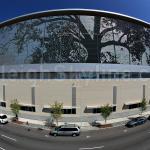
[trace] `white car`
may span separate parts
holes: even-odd
[[[8,120],[7,115],[3,114],[0,114],[0,123],[3,124],[8,123]]]

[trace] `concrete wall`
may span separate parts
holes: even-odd
[[[7,105],[7,109],[9,109],[9,106],[11,102],[11,100],[16,99],[21,103],[28,104],[32,104],[33,95],[32,94],[32,87],[35,87],[35,104],[37,112],[37,113],[44,114],[42,111],[43,106],[53,104],[55,100],[56,101],[62,102],[64,106],[72,106],[72,87],[76,87],[76,96],[77,114],[83,114],[84,110],[85,110],[86,106],[93,106],[97,105],[100,106],[109,103],[109,104],[113,104],[113,88],[115,85],[116,89],[116,98],[117,110],[118,112],[122,111],[122,108],[125,102],[135,101],[140,100],[143,98],[143,85],[145,85],[145,96],[147,100],[150,100],[150,79],[123,79],[115,80],[117,79],[112,80],[108,79],[108,80],[56,80],[25,80],[19,79],[21,80],[0,80],[0,95],[1,101],[3,98],[3,85],[5,85],[5,98]]]

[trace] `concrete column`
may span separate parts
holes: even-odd
[[[72,106],[74,106],[75,108],[76,104],[76,87],[72,87]]]
[[[143,85],[143,99],[147,97],[145,97],[146,94],[146,90],[145,92],[146,87],[147,86]]]
[[[116,105],[116,111],[117,109],[117,86],[113,86],[113,105]]]
[[[76,88],[73,83],[72,88],[72,107],[76,107],[77,103],[76,105]],[[77,110],[76,108],[76,112],[77,114]]]
[[[116,105],[117,103],[117,87],[115,86],[113,86],[113,104]]]
[[[31,87],[31,104],[34,105],[35,105],[35,87]]]
[[[3,101],[6,101],[6,94],[5,91],[6,93],[5,89],[5,85],[3,85]]]

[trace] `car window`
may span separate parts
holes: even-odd
[[[59,129],[57,130],[59,131],[65,131],[65,128],[61,128]]]
[[[74,128],[67,128],[67,131],[74,131]]]
[[[60,127],[56,127],[55,130],[56,131],[60,129]]]
[[[8,116],[5,115],[1,116],[1,119],[6,119],[7,117]]]
[[[78,131],[77,128],[73,128],[73,131]]]
[[[77,128],[68,128],[68,131],[78,131]]]
[[[60,131],[78,131],[77,128],[62,128],[60,129],[58,130]]]

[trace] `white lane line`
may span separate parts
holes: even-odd
[[[11,140],[16,142],[16,139],[9,137],[5,135],[1,135],[1,136]]]
[[[105,147],[103,146],[98,146],[100,147],[96,147],[86,148],[79,148],[79,150],[90,150],[97,149],[101,149]]]
[[[0,147],[0,150],[6,150],[4,148]]]
[[[90,138],[92,136],[86,136],[86,138]]]

